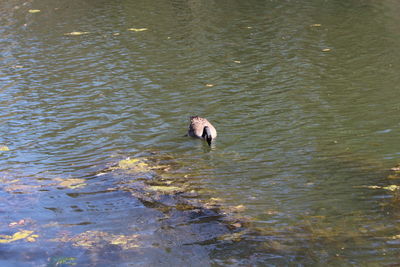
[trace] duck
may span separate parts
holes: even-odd
[[[217,136],[217,132],[214,126],[205,118],[204,118],[197,116],[191,116],[190,119],[190,123],[187,135],[205,140],[206,140],[209,146],[211,146],[212,140],[214,140]]]

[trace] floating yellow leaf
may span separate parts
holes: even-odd
[[[41,11],[42,10],[36,9],[31,9],[27,12],[32,13],[37,13]]]
[[[37,240],[35,239],[39,237],[39,235],[34,234],[29,236],[26,238],[27,243],[28,242],[34,242]]]
[[[70,36],[77,36],[87,34],[90,32],[85,32],[73,31],[75,32],[66,33],[63,35]]]
[[[235,61],[233,62],[238,64],[242,62],[238,60],[233,60]]]
[[[382,188],[386,190],[392,191],[396,191],[396,190],[400,189],[400,186],[396,185],[388,185],[390,186],[382,187]]]
[[[16,233],[11,236],[7,235],[0,235],[0,243],[8,243],[13,242],[19,240],[28,238],[33,232],[34,231],[23,230],[21,231]],[[33,235],[37,237],[39,236],[35,235]],[[29,242],[31,242],[30,240]]]
[[[321,24],[313,24],[309,26],[313,27],[320,27],[323,25]]]
[[[267,210],[264,212],[268,215],[275,215],[279,213],[278,211],[274,210]]]
[[[215,85],[213,84],[207,84],[204,86],[209,87],[213,87]]]
[[[148,28],[129,28],[128,30],[130,31],[139,32],[148,30]]]
[[[0,151],[9,151],[10,149],[6,146],[2,145],[1,147],[0,145]]]
[[[366,186],[366,188],[373,189],[378,189],[383,188],[381,186],[373,185],[371,186]]]
[[[391,185],[383,187],[384,186],[371,185],[373,186],[359,186],[362,187],[372,189],[383,189],[387,190],[392,191],[392,192],[400,189],[400,186],[396,185]]]
[[[9,227],[20,226],[25,224],[27,222],[23,219],[21,219],[21,220],[17,222],[13,222],[9,223]]]
[[[392,168],[389,170],[396,171],[394,172],[400,171],[400,166],[397,166]]]
[[[400,239],[400,234],[398,235],[396,235],[389,238],[391,239]]]
[[[33,231],[23,230],[21,231],[16,233],[11,237],[15,240],[23,239],[27,237],[33,233]]]
[[[322,49],[322,52],[330,52],[332,50],[329,48],[324,48],[326,49]]]

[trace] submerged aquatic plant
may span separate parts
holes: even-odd
[[[87,231],[80,234],[76,235],[72,237],[65,236],[51,240],[57,242],[72,242],[72,245],[76,247],[81,247],[89,249],[96,248],[106,245],[116,245],[124,249],[131,249],[139,247],[138,243],[138,239],[139,235],[135,234],[129,235],[116,235],[101,231]]]

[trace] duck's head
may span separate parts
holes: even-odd
[[[209,146],[211,146],[212,138],[211,132],[209,127],[207,126],[206,125],[203,129],[202,138],[206,140]]]

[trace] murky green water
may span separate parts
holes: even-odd
[[[263,1],[175,1],[35,0],[31,1],[9,0],[0,3],[0,146],[7,146],[9,151],[0,151],[0,266],[220,266],[311,265],[370,266],[393,265],[399,263],[400,244],[398,175],[388,171],[400,161],[399,135],[400,43],[400,4],[395,0]],[[184,137],[190,115],[206,116],[218,129],[218,141],[210,150],[204,142]],[[124,168],[117,164],[129,156],[141,169]]]

